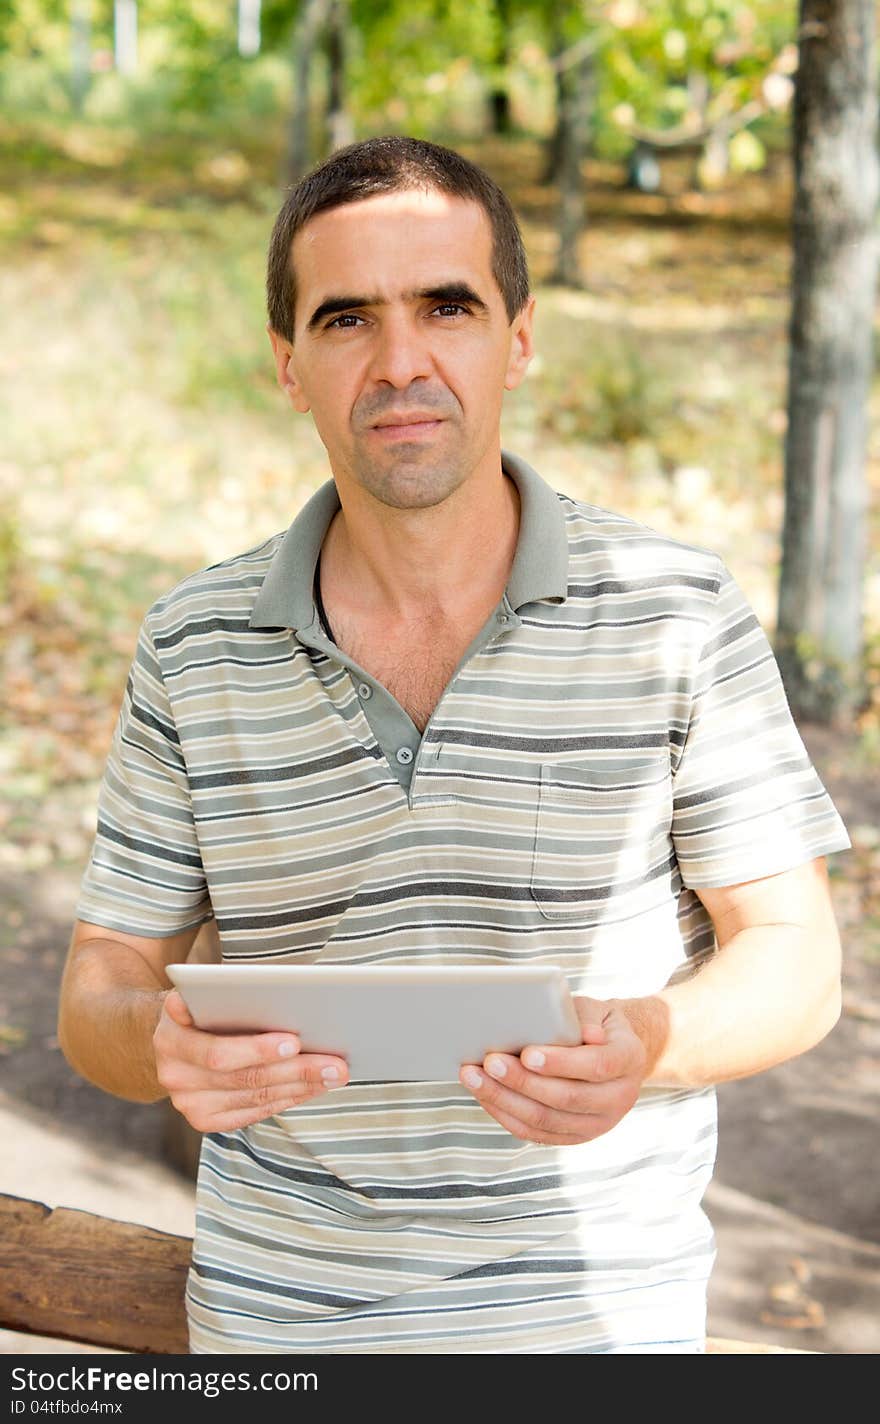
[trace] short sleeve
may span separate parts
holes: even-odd
[[[714,608],[695,671],[690,718],[678,765],[673,767],[673,841],[684,885],[692,887],[719,887],[775,874],[851,845],[846,829],[811,762],[793,720],[773,652],[757,618],[730,573],[724,568]]]
[[[76,912],[79,919],[140,936],[161,937],[178,934],[211,918],[212,913],[194,823],[185,762],[153,640],[146,622],[140,633],[100,791],[97,830],[91,857],[83,878]]]

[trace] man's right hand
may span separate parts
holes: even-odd
[[[197,1028],[178,990],[167,993],[153,1040],[158,1081],[170,1094],[171,1103],[201,1133],[228,1131],[267,1119],[334,1087],[342,1086],[349,1080],[345,1059],[331,1055],[301,1053],[298,1037],[290,1032],[265,1032],[237,1035],[215,1035]]]

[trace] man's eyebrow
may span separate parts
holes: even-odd
[[[485,313],[490,309],[468,283],[454,281],[434,286],[402,293],[404,301],[431,300],[441,302],[466,304]],[[354,308],[387,305],[387,299],[379,296],[355,295],[329,296],[315,309],[307,323],[307,331],[313,331],[325,318]]]

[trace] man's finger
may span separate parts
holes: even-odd
[[[239,1070],[227,1075],[229,1089],[245,1091],[276,1091],[285,1083],[294,1090],[296,1084],[303,1084],[315,1090],[345,1085],[348,1079],[347,1066],[344,1059],[329,1055],[309,1054],[300,1053],[286,1060],[256,1065]]]
[[[300,1102],[304,1099],[327,1091],[338,1084],[325,1081],[318,1070],[295,1081],[282,1084],[269,1083],[248,1090],[222,1089],[213,1090],[197,1089],[181,1090],[172,1096],[175,1107],[197,1110],[202,1117],[238,1112],[247,1112],[262,1107],[267,1111],[283,1100],[288,1106]]]
[[[564,1113],[582,1114],[605,1113],[609,1105],[609,1099],[613,1094],[613,1082],[584,1076],[583,1070],[576,1073],[572,1067],[558,1076],[552,1076],[546,1071],[539,1074],[527,1071],[518,1057],[493,1052],[483,1061],[483,1070],[490,1078],[510,1091]],[[567,1050],[581,1054],[585,1050]]]
[[[328,1055],[298,1054],[285,1059],[248,1065],[242,1068],[226,1072],[215,1072],[176,1056],[163,1060],[160,1081],[169,1091],[208,1094],[249,1094],[251,1098],[269,1091],[276,1093],[289,1089],[295,1092],[299,1084],[306,1084],[316,1089],[344,1086],[348,1080],[347,1068],[343,1059]]]
[[[573,1078],[596,1083],[606,1083],[636,1075],[640,1081],[644,1077],[646,1060],[645,1047],[616,1001],[601,1001],[575,995],[575,1001],[584,1043],[574,1048],[549,1045],[530,1045],[522,1051],[520,1058],[526,1068],[543,1076]]]
[[[174,989],[165,996],[164,1007],[165,1011],[172,1020],[181,1027],[194,1027],[194,1021],[179,991]]]
[[[288,1032],[263,1032],[244,1035],[228,1034],[213,1034],[196,1028],[183,1000],[176,990],[166,995],[165,1008],[169,1018],[180,1028],[187,1029],[186,1057],[191,1062],[211,1072],[227,1073],[266,1063],[292,1058],[300,1052],[300,1042],[295,1034]],[[333,1059],[338,1066],[343,1060]]]
[[[583,995],[573,995],[583,1045],[598,1047],[606,1045],[609,1040],[610,1003]],[[521,1061],[530,1070],[544,1072],[550,1076],[585,1078],[589,1080],[604,1081],[602,1076],[592,1079],[588,1066],[589,1059],[583,1061],[583,1073],[571,1073],[568,1069],[568,1061],[563,1055],[572,1051],[555,1046],[537,1045],[533,1044],[526,1047],[520,1054]],[[602,1071],[601,1060],[597,1060],[598,1068]]]
[[[272,1064],[280,1058],[295,1058],[299,1053],[299,1038],[294,1034],[209,1034],[197,1030],[198,1042],[194,1042],[194,1058],[201,1068],[206,1068],[210,1072],[237,1072],[242,1068],[254,1068],[261,1064]],[[332,1058],[334,1064],[342,1064],[343,1058]]]
[[[606,1044],[594,1045],[585,1044],[577,1047],[562,1047],[550,1045],[527,1047],[520,1055],[520,1060],[524,1068],[542,1077],[574,1080],[583,1083],[601,1084],[610,1082],[626,1073],[629,1066],[629,1060],[625,1049],[619,1045]]]
[[[607,1041],[607,1028],[611,1006],[608,1001],[595,999],[585,995],[575,994],[573,999],[584,1043],[600,1044]]]
[[[316,1090],[308,1089],[295,1096],[288,1093],[255,1104],[253,1100],[244,1107],[230,1107],[218,1094],[215,1100],[208,1104],[201,1100],[208,1095],[201,1094],[191,1102],[183,1097],[174,1106],[198,1132],[205,1133],[231,1131],[269,1119],[298,1106],[315,1095]]]
[[[562,1110],[508,1089],[480,1068],[473,1065],[465,1065],[459,1079],[488,1112],[495,1116],[500,1112],[528,1126],[530,1139],[544,1141],[563,1137],[570,1142],[588,1139],[598,1134],[599,1115],[591,1112],[588,1108],[578,1111]]]
[[[537,1142],[546,1145],[574,1145],[599,1135],[604,1130],[601,1119],[596,1119],[595,1130],[588,1133],[570,1134],[541,1129],[527,1123],[505,1108],[496,1103],[483,1101],[481,1105],[486,1112],[503,1127],[514,1136],[525,1141]]]

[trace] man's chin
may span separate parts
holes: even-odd
[[[374,461],[355,467],[355,477],[358,484],[380,502],[388,507],[400,509],[430,508],[440,504],[460,486],[464,477],[461,467],[452,467],[447,459],[440,463],[425,458],[426,454],[415,442],[409,452],[403,442],[395,449],[393,459],[379,463]]]

